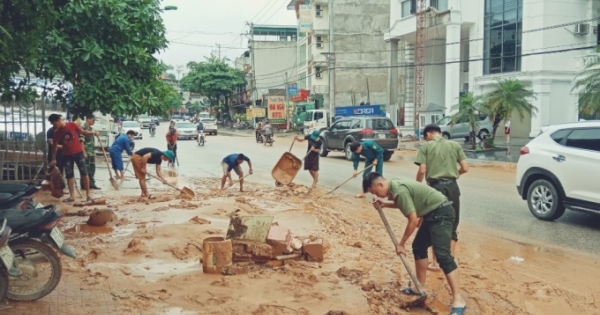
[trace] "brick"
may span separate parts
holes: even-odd
[[[306,255],[308,260],[313,261],[322,261],[324,257],[324,253],[323,240],[322,238],[318,238],[314,239],[308,239],[303,242],[303,251]]]
[[[266,266],[273,268],[280,267],[284,265],[284,261],[282,260],[271,260],[266,263]]]
[[[293,239],[291,234],[290,229],[274,225],[270,227],[269,233],[267,237],[267,243],[273,247],[273,256],[279,256],[292,252],[292,247],[291,247]]]
[[[272,258],[273,256],[273,249],[270,245],[266,244],[254,244],[250,246],[251,250],[251,254],[254,256],[259,257],[263,257]]]

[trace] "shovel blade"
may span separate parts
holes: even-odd
[[[119,186],[114,178],[112,178],[109,180],[111,184],[115,190],[119,190]]]
[[[182,193],[190,196],[191,197],[195,197],[195,193],[189,188],[187,187],[183,187],[181,191]]]

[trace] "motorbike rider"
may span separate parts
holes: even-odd
[[[255,137],[257,142],[262,142],[262,138],[261,133],[262,135],[263,124],[262,122],[258,122],[256,126],[255,133]]]
[[[150,121],[149,128],[150,135],[154,135],[156,130],[155,129],[156,127],[155,122],[153,119]]]
[[[266,143],[268,138],[271,138],[272,141],[273,134],[273,130],[271,125],[268,119],[266,121],[265,119],[265,124],[263,127],[263,135],[265,139],[265,144]]]
[[[201,137],[204,138],[204,126],[202,122],[200,120],[197,125],[197,131],[198,135],[197,136],[198,142],[200,141]],[[206,141],[205,138],[204,141]]]

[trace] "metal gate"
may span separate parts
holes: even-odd
[[[47,149],[46,132],[49,126],[46,117],[45,104],[44,100],[38,100],[34,102],[13,101],[0,101],[0,182],[19,182],[36,181],[44,178],[44,172],[46,163]]]

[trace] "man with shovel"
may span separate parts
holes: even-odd
[[[96,168],[95,163],[95,153],[94,149],[95,143],[93,135],[84,136],[86,135],[81,135],[81,141],[84,146],[84,155],[90,184],[90,188],[96,190],[100,190],[95,181],[95,172]],[[86,119],[85,123],[82,129],[88,131],[92,132],[95,121],[95,115],[88,115]],[[85,190],[83,179],[80,179],[80,188]]]
[[[458,268],[450,249],[455,216],[455,212],[450,201],[440,192],[422,183],[405,178],[389,180],[377,173],[373,172],[363,178],[363,191],[372,193],[380,198],[386,198],[392,202],[377,199],[374,203],[375,208],[398,208],[408,220],[403,236],[396,249],[398,255],[407,255],[405,244],[418,227],[418,231],[412,243],[412,250],[415,260],[417,278],[421,285],[425,286],[428,263],[427,250],[431,246],[445,275],[452,292],[453,299],[450,315],[463,315],[467,306],[461,294]],[[409,286],[401,290],[402,294],[419,296],[418,292]]]
[[[414,163],[419,166],[416,178],[417,182],[422,182],[424,178],[428,185],[437,190],[446,196],[448,200],[452,202],[452,206],[455,212],[455,217],[452,234],[451,251],[454,256],[456,243],[458,241],[457,232],[457,227],[459,223],[460,207],[460,190],[457,184],[457,180],[459,176],[468,172],[468,167],[465,154],[461,146],[457,142],[447,140],[442,136],[440,126],[431,124],[424,127],[423,132],[426,142],[420,146]],[[441,271],[434,252],[432,256],[432,262],[428,268],[432,271]]]
[[[361,155],[365,157],[365,169],[363,172],[363,179],[372,171],[372,167],[367,169],[368,166],[372,165],[376,167],[376,172],[383,175],[383,157],[384,149],[378,145],[375,141],[367,139],[360,142],[354,142],[350,144],[350,149],[353,154],[352,158],[354,170],[353,177],[356,177],[358,174],[358,168]],[[360,193],[355,197],[362,198],[365,196],[364,193]]]
[[[229,179],[229,186],[233,186],[233,182],[230,171],[234,170],[238,176],[240,184],[240,192],[243,192],[243,179],[244,175],[240,166],[245,160],[249,166],[249,174],[253,174],[252,164],[249,158],[243,154],[231,154],[222,159],[223,175],[221,181],[221,190],[223,190],[225,186],[225,182]]]
[[[117,137],[111,146],[109,150],[110,157],[113,170],[120,173],[120,179],[123,180],[125,179],[124,170],[124,165],[122,155],[123,151],[127,152],[127,155],[131,157],[133,155],[131,142],[135,135],[135,131],[129,130],[126,134],[122,134]]]
[[[141,197],[150,199],[154,199],[154,196],[150,195],[147,188],[146,182],[147,168],[147,164],[155,164],[157,177],[164,183],[167,183],[161,171],[161,163],[164,161],[173,162],[175,158],[174,152],[169,150],[161,151],[155,148],[142,148],[134,153],[131,157],[131,163],[133,167],[136,178],[139,180],[139,184],[142,191]]]

